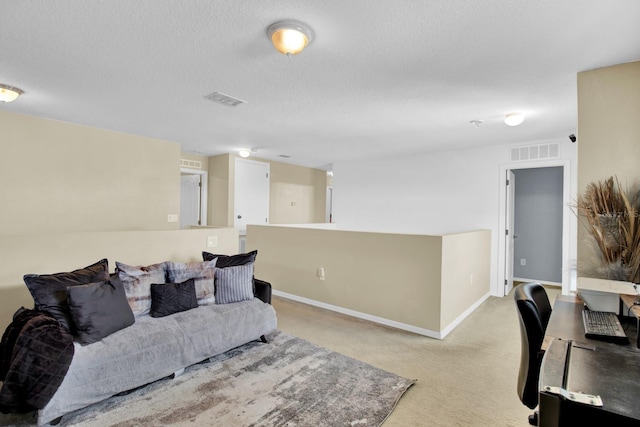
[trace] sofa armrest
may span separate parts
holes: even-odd
[[[272,288],[271,283],[258,279],[254,278],[254,295],[261,300],[266,303],[271,304]]]

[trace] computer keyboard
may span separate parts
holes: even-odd
[[[623,344],[629,342],[624,330],[615,312],[595,311],[584,309],[582,312],[583,321],[585,333],[585,337]]]

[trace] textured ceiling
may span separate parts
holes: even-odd
[[[640,0],[384,0],[317,1],[129,0],[0,0],[0,82],[23,88],[25,94],[12,104],[0,104],[0,109],[179,142],[183,151],[212,155],[248,148],[256,148],[258,157],[328,169],[332,163],[347,159],[401,155],[439,150],[565,138],[576,131],[577,107],[576,72],[640,59]],[[316,37],[306,51],[289,59],[275,51],[266,36],[267,26],[281,19],[299,19],[313,28]],[[244,100],[249,103],[231,108],[203,99],[216,90]],[[505,127],[502,116],[515,110],[527,115],[521,127]],[[469,123],[472,119],[484,121],[478,128]]]

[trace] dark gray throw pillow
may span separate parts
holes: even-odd
[[[67,288],[70,286],[75,286],[109,280],[108,262],[106,258],[89,266],[69,272],[39,275],[35,274],[28,274],[23,276],[24,281],[34,299],[35,309],[47,312],[69,331],[74,333],[74,328],[67,300]]]
[[[81,344],[89,344],[99,341],[117,331],[132,325],[136,321],[130,307],[122,284],[116,275],[109,280],[85,285],[67,287],[68,303],[76,332],[75,334]]]
[[[255,262],[258,250],[254,250],[247,253],[232,255],[213,254],[205,251],[202,252],[203,260],[205,261],[209,261],[217,258],[216,268],[221,268],[244,265]]]
[[[151,306],[150,315],[153,317],[161,317],[180,312],[189,310],[198,307],[198,302],[196,296],[196,292],[194,279],[189,279],[181,283],[151,284]]]

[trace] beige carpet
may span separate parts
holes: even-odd
[[[509,295],[503,298],[491,297],[443,340],[437,340],[393,329],[325,310],[275,297],[273,304],[277,311],[280,330],[402,376],[419,379],[405,394],[394,411],[385,423],[384,427],[430,426],[528,426],[527,416],[532,412],[519,402],[516,392],[516,385],[520,354],[520,333],[513,297]],[[552,304],[559,288],[549,288],[549,296]]]

